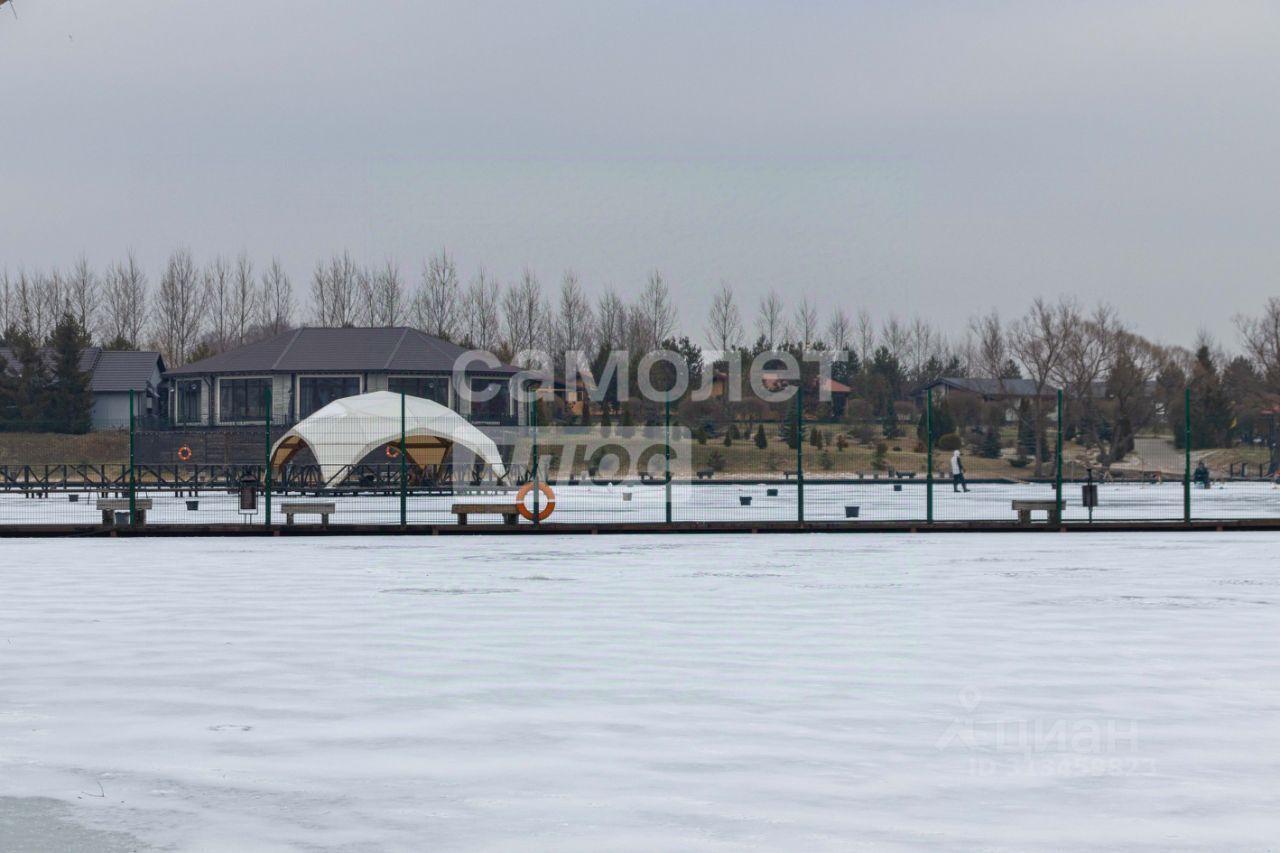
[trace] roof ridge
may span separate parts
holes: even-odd
[[[292,336],[289,341],[272,364],[271,370],[277,370],[281,360],[286,356],[301,334],[304,329],[300,328],[294,331]]]
[[[406,327],[402,327],[400,336],[397,340],[395,344],[383,365],[383,370],[389,370],[391,364],[408,334],[410,328]]]

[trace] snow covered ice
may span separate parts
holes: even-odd
[[[1268,849],[1280,834],[1280,535],[1227,533],[524,537],[0,541],[0,849],[349,850],[498,849],[1072,849]]]

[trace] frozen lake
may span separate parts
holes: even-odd
[[[359,850],[490,849],[1068,849],[1268,849],[1280,831],[1280,534],[650,536],[462,539],[90,540],[0,541],[0,849]]]
[[[672,486],[672,518],[676,521],[726,520],[755,521],[796,520],[797,488],[793,482],[764,481],[745,485],[713,484]],[[858,506],[858,519],[874,521],[923,521],[927,516],[925,483],[908,481],[896,492],[888,482],[817,483],[805,485],[806,519],[813,521],[845,520],[845,506]],[[621,523],[658,522],[665,520],[666,496],[663,486],[557,485],[557,506],[551,522]],[[954,493],[949,483],[935,483],[935,519],[941,521],[970,520],[1016,520],[1010,502],[1015,499],[1053,499],[1052,484],[975,483],[968,493]],[[1182,520],[1184,491],[1181,482],[1100,484],[1096,520]],[[1198,519],[1280,518],[1280,489],[1269,482],[1239,481],[1214,484],[1211,489],[1192,488],[1192,517]],[[97,493],[81,493],[73,504],[65,493],[55,493],[45,500],[27,499],[16,493],[0,494],[0,524],[97,524],[101,517],[94,505]],[[213,491],[201,492],[196,509],[188,509],[186,499],[144,489],[138,495],[154,500],[150,523],[262,523],[264,511],[241,515],[236,495]],[[399,496],[394,495],[322,498],[276,495],[274,521],[285,521],[278,509],[282,501],[334,501],[338,507],[334,522],[399,524]],[[414,495],[408,499],[408,521],[415,524],[447,524],[456,521],[449,508],[461,497]],[[1086,520],[1090,515],[1081,502],[1081,484],[1069,483],[1063,486],[1066,520]],[[319,524],[317,516],[298,517],[298,524]],[[498,516],[474,518],[473,523],[498,522]],[[486,502],[503,498],[479,497]]]

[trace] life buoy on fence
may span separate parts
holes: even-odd
[[[385,450],[386,456],[390,459],[395,459],[399,457],[400,453],[399,447],[394,444],[387,444]]]
[[[184,462],[189,461],[192,457],[192,451],[190,447],[184,444],[178,448],[177,453],[179,460]]]
[[[546,483],[540,482],[537,484],[539,492],[546,498],[546,503],[541,507],[536,519],[538,521],[544,521],[551,515],[555,508],[556,497],[554,492]],[[534,486],[533,482],[527,482],[517,491],[516,500],[519,513],[528,520],[533,521],[535,517],[532,511],[525,504],[525,499]]]

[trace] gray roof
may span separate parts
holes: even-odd
[[[92,372],[91,388],[94,393],[109,392],[146,391],[156,369],[163,371],[164,366],[159,353],[144,351],[102,351]]]
[[[82,351],[79,366],[82,371],[91,374],[91,390],[96,393],[125,392],[130,390],[146,391],[157,363],[161,371],[165,368],[158,352],[150,351],[106,351],[99,347],[89,347]],[[16,372],[18,368],[18,359],[11,348],[0,346],[0,369]],[[54,359],[54,351],[46,347],[39,351],[47,366],[52,370]]]
[[[266,340],[239,347],[168,371],[167,376],[251,373],[338,372],[383,372],[394,373],[451,372],[457,357],[468,351],[460,346],[411,328],[396,327],[380,328],[353,327],[349,328],[303,328],[283,333]],[[513,373],[517,369],[504,365],[495,369],[473,361],[468,373]]]
[[[943,386],[987,397],[1033,397],[1037,395],[1037,383],[1032,379],[1012,378],[1005,379],[993,378],[941,377],[921,387],[921,392],[928,388]],[[1056,388],[1047,385],[1039,396],[1052,396],[1056,394]]]

